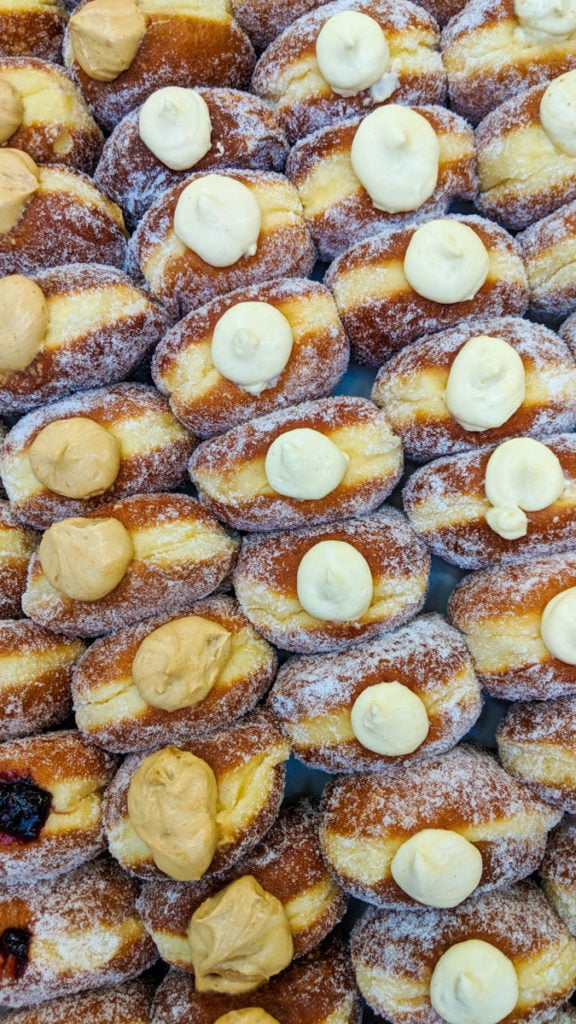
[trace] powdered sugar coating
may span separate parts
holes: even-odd
[[[320,6],[329,0],[232,0],[232,8],[237,21],[250,38],[257,50],[262,50],[288,26],[293,23],[296,19]]]
[[[573,270],[573,252],[576,229],[576,201],[571,201],[548,216],[534,223],[518,236],[530,288],[530,304],[529,311],[536,319],[555,322],[567,318],[576,306],[576,289]]]
[[[62,58],[62,41],[67,21],[67,15],[61,0],[42,0],[41,8],[34,2],[28,3],[24,0],[15,8],[9,4],[0,13],[0,56],[5,57],[16,57],[32,54],[38,58],[60,62]]]
[[[0,619],[18,618],[22,616],[21,598],[25,589],[29,563],[41,536],[36,532],[24,527],[14,514],[8,501],[0,500]]]
[[[9,1012],[5,1016],[6,1024],[69,1024],[71,1019],[82,1020],[89,1024],[149,1024],[151,1017],[151,1007],[153,992],[152,986],[148,980],[137,979],[115,987],[105,987],[59,998],[18,1011]]]
[[[562,697],[541,702],[519,702],[509,707],[499,725],[496,734],[499,755],[505,767],[531,789],[540,798],[571,813],[576,811],[576,697]]]

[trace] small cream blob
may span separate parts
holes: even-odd
[[[260,1007],[252,1007],[230,1011],[222,1016],[218,1017],[214,1024],[281,1024],[278,1020],[270,1015]]]
[[[25,370],[32,362],[41,349],[48,327],[48,306],[43,292],[35,282],[22,275],[8,275],[0,280],[0,371],[10,373]]]
[[[514,0],[514,11],[521,25],[526,28],[536,33],[556,37],[556,40],[570,36],[576,29],[576,0]]]
[[[446,404],[450,413],[464,429],[476,432],[499,426],[506,422],[521,405],[525,397],[525,372],[523,362],[517,351],[503,339],[491,336],[479,335],[469,339],[458,352],[451,366],[446,387]]]
[[[549,652],[556,658],[569,665],[576,665],[576,587],[572,587],[560,592],[547,603],[542,613],[540,628],[542,640]]]
[[[355,736],[364,747],[377,753],[390,756],[397,756],[413,752],[423,743],[429,731],[429,719],[424,703],[412,690],[397,681],[375,684],[364,689],[356,699],[351,710],[351,725]]]
[[[29,201],[38,188],[40,172],[38,167],[32,158],[26,153],[18,149],[4,148],[0,150],[0,235],[10,232],[19,219]]]
[[[265,473],[269,484],[279,494],[301,500],[317,500],[326,496],[338,487],[343,480],[349,464],[349,457],[339,449],[337,445],[319,431],[308,428],[297,428],[283,433],[274,440],[268,449],[265,460]]]
[[[22,98],[20,94],[14,86],[6,79],[0,78],[0,143],[2,144],[9,140],[16,131],[21,126],[24,114],[24,106]]]
[[[139,115],[139,130],[140,138],[151,152],[168,167],[174,170],[188,169],[196,165],[209,150],[211,146],[211,120],[208,106],[202,96],[195,89],[171,86],[156,90],[148,98],[141,107]]]
[[[542,128],[554,144],[562,151],[571,156],[576,156],[576,70],[572,70],[554,79],[548,86],[542,95],[539,111]]]
[[[485,491],[488,501],[495,507],[486,513],[487,524],[496,532],[507,539],[514,539],[527,533],[527,520],[522,512],[542,510],[557,500],[564,491],[566,482],[559,459],[545,444],[534,439],[521,437],[510,439],[502,443],[493,451],[487,463],[485,475]],[[524,522],[523,533],[518,532],[522,527]]]
[[[438,137],[427,119],[408,107],[390,104],[374,111],[362,120],[355,134],[351,149],[351,159],[354,172],[369,194],[375,208],[391,213],[416,210],[433,194],[438,178],[440,151]]]
[[[390,58],[387,40],[378,22],[368,15],[353,11],[344,11],[334,15],[327,20],[320,31],[316,43],[316,57],[321,74],[334,93],[344,97],[352,96],[376,84],[388,70]]]
[[[119,520],[112,518],[91,518],[73,517],[53,523],[43,535],[38,551],[41,567],[48,581],[57,591],[74,600],[95,601],[105,596],[117,587],[125,574],[134,554],[133,544],[129,533]]]
[[[57,494],[76,499],[85,499],[102,494],[112,486],[119,473],[121,461],[120,445],[116,437],[98,423],[88,418],[79,416],[53,421],[37,434],[29,449],[28,455],[33,473],[38,481]]]
[[[249,301],[235,304],[220,317],[215,326],[212,339],[211,354],[215,366],[222,375],[249,393],[257,395],[275,384],[288,362],[293,347],[293,332],[289,321],[276,307],[268,303]]]
[[[112,81],[131,66],[146,31],[146,21],[135,0],[92,0],[72,15],[69,22],[71,46],[75,59],[84,72],[92,79],[107,82]]]
[[[244,256],[252,256],[256,253],[258,240],[262,224],[262,214],[257,200],[249,188],[236,179],[224,175],[208,174],[186,185],[178,200],[174,215],[174,231],[179,239],[209,265],[216,267],[232,266]]]
[[[471,939],[453,945],[440,957],[433,971],[430,987],[430,997],[433,1008],[449,1024],[497,1024],[513,1010],[518,1000],[519,991],[518,978],[512,961],[493,945],[482,940]]]
[[[455,907],[472,894],[479,884],[483,867],[480,851],[460,834],[451,830],[439,829],[425,829],[416,833],[400,846],[391,863],[391,874],[400,888],[414,899],[425,905],[440,908]]]
[[[337,622],[354,621],[360,618],[369,608],[373,595],[373,580],[369,565],[363,555],[348,542],[328,540],[319,542],[309,549],[300,561],[297,573],[297,594],[301,605],[310,615],[322,620]]]
[[[458,221],[445,219],[428,221],[416,229],[409,243],[404,260],[404,273],[411,287],[422,296],[436,302],[450,304],[472,300],[487,279],[490,263],[488,253],[480,238],[472,228]]]

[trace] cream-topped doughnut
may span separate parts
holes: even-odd
[[[538,797],[563,810],[573,814],[576,810],[576,787],[574,783],[574,768],[576,756],[576,701],[573,696],[534,702],[519,702],[509,706],[495,733],[499,756],[505,768],[535,793]]]

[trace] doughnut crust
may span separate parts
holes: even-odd
[[[576,820],[571,814],[565,814],[560,822],[550,834],[545,855],[539,870],[539,875],[545,894],[572,934],[576,932],[576,844]]]
[[[28,565],[39,540],[39,534],[23,526],[14,514],[8,501],[0,500],[0,619],[22,618],[21,599],[26,586]]]
[[[191,175],[178,185],[166,191],[145,214],[131,240],[130,249],[154,297],[181,316],[222,294],[269,279],[287,277],[306,277],[311,271],[315,261],[315,250],[304,217],[297,191],[287,178],[272,172],[227,169],[225,176],[235,179],[251,191],[261,210],[262,222],[255,255],[242,257],[229,267],[213,267],[181,242],[174,232],[173,221],[176,204],[185,187],[204,176],[201,172]]]
[[[429,994],[430,981],[435,964],[448,947],[471,938],[480,939],[493,945],[512,961],[518,977],[519,995],[516,1006],[506,1019],[511,1023],[529,1021],[538,1024],[551,1019],[555,1008],[564,1004],[576,985],[576,942],[538,888],[531,882],[521,882],[511,888],[490,892],[469,900],[452,910],[415,908],[408,914],[402,909],[385,911],[370,907],[355,925],[351,939],[351,953],[358,985],[369,1005],[393,1024],[439,1024],[441,1018],[432,1007]]]
[[[266,702],[279,718],[290,739],[295,756],[309,767],[333,772],[381,771],[397,763],[412,763],[443,753],[451,748],[472,728],[482,709],[482,697],[467,648],[459,634],[438,614],[427,614],[379,639],[355,645],[348,651],[333,654],[291,658],[282,665]],[[428,735],[415,752],[397,756],[376,753],[363,746],[356,738],[350,722],[350,713],[355,700],[367,687],[392,680],[397,681],[418,695],[425,705],[430,724]]]
[[[326,395],[334,389],[347,369],[349,357],[349,345],[330,292],[321,284],[303,279],[279,279],[234,291],[191,312],[166,334],[155,350],[152,362],[152,374],[157,387],[169,397],[171,406],[177,417],[199,436],[206,437],[223,432],[245,421],[283,407]],[[287,365],[272,385],[256,396],[223,376],[214,365],[211,354],[213,331],[220,317],[237,303],[247,301],[266,302],[280,311],[291,325],[293,344]]]
[[[71,636],[96,636],[165,612],[178,610],[211,593],[227,577],[235,562],[238,544],[199,502],[182,494],[141,494],[102,506],[86,518],[114,517],[127,529],[134,546],[134,557],[121,581],[113,591],[96,601],[83,601],[69,598],[52,587],[45,576],[37,553],[32,557],[23,604],[24,612],[37,623]]]
[[[572,697],[561,697],[540,702],[520,702],[510,706],[499,724],[496,735],[499,756],[505,768],[533,791],[540,798],[570,813],[576,813],[576,699]]]
[[[441,103],[444,99],[446,84],[445,73],[438,50],[439,34],[436,22],[423,9],[403,0],[336,0],[298,18],[266,50],[257,62],[252,81],[252,90],[271,104],[291,144],[303,137],[338,120],[363,114],[386,101],[414,104]],[[334,92],[320,73],[315,51],[317,37],[326,21],[335,14],[350,10],[366,14],[378,22],[384,33],[390,52],[391,66],[385,76],[383,89],[364,90],[354,96],[343,97]]]
[[[0,886],[0,922],[6,942],[16,931],[20,940],[17,953],[3,953],[0,976],[0,1001],[7,1007],[19,1008],[85,989],[114,984],[134,977],[157,961],[157,952],[144,927],[135,905],[137,890],[135,883],[109,857],[102,857],[67,873],[65,886],[61,878]]]
[[[389,359],[378,371],[372,390],[372,398],[385,412],[402,441],[406,455],[418,462],[499,442],[511,436],[535,436],[571,430],[576,420],[576,369],[573,353],[550,329],[518,317],[501,317],[469,321],[445,331],[420,338]],[[471,338],[481,334],[501,338],[514,348],[522,359],[525,375],[525,398],[517,410],[500,426],[477,431],[467,430],[451,415],[446,404],[446,387],[452,362],[464,344]]]
[[[95,989],[69,996],[65,996],[6,1014],[7,1023],[14,1024],[69,1024],[71,1019],[81,1020],[89,1024],[150,1024],[153,988],[148,982],[141,979],[136,979],[117,986]]]
[[[398,885],[391,874],[391,863],[398,849],[409,839],[423,829],[445,829],[455,831],[478,848],[482,857],[482,875],[474,895],[514,883],[535,871],[544,856],[548,831],[560,820],[561,812],[530,796],[529,792],[506,773],[491,755],[467,745],[461,745],[440,756],[406,766],[398,765],[385,772],[368,772],[332,778],[325,789],[322,800],[320,838],[324,857],[331,872],[344,889],[355,896],[382,907],[413,909],[421,905]]]
[[[255,419],[211,440],[201,443],[189,460],[189,473],[201,499],[220,520],[238,529],[249,531],[260,531],[303,527],[340,518],[363,515],[377,508],[391,492],[400,478],[403,466],[402,449],[385,416],[367,399],[340,396],[302,404]],[[281,495],[269,484],[265,470],[266,454],[271,444],[285,433],[295,429],[313,429],[332,442],[350,459],[342,482],[324,498],[301,500]]]
[[[211,126],[211,148],[192,168],[182,171],[170,169],[149,150],[139,135],[139,108],[128,113],[116,127],[104,146],[94,177],[95,181],[122,209],[128,224],[134,226],[160,194],[180,181],[194,171],[211,171],[230,167],[269,171],[282,171],[288,152],[286,140],[272,111],[258,98],[234,89],[199,88],[195,90],[205,102],[209,111]]]
[[[0,54],[3,58],[33,55],[42,59],[61,62],[62,41],[67,20],[66,10],[60,0],[20,0],[16,6],[12,0],[0,0]]]
[[[126,628],[94,642],[77,665],[72,680],[75,717],[79,729],[101,746],[112,751],[136,751],[169,744],[183,743],[197,734],[223,727],[252,710],[268,689],[276,673],[277,659],[274,649],[254,630],[233,599],[224,595],[213,595],[175,614],[156,617]],[[132,663],[144,638],[161,625],[184,615],[200,616],[222,625],[231,635],[232,650],[229,660],[219,674],[213,687],[203,700],[186,708],[169,711],[149,705],[140,694],[131,674]]]
[[[293,23],[296,19],[320,6],[329,0],[232,0],[232,8],[236,19],[243,30],[247,33],[257,50],[263,50],[289,25]]]
[[[528,291],[526,275],[517,243],[502,227],[480,217],[451,215],[448,219],[457,221],[473,229],[486,248],[490,260],[487,279],[472,299],[450,304],[439,303],[419,295],[409,284],[403,269],[404,258],[415,228],[409,226],[392,229],[352,246],[332,263],[325,277],[325,283],[333,293],[339,313],[351,343],[354,358],[361,364],[380,365],[397,350],[428,332],[436,332],[474,318],[524,314],[528,304]]]
[[[534,223],[517,237],[526,269],[530,293],[529,312],[537,320],[559,321],[567,317],[576,308],[576,286],[574,282],[574,264],[576,260],[576,200],[562,206],[556,211]]]
[[[244,538],[234,578],[236,595],[243,610],[255,627],[269,640],[285,650],[301,653],[316,653],[344,649],[363,639],[371,639],[410,620],[421,610],[426,595],[430,562],[428,554],[401,514],[393,508],[382,507],[379,511],[363,518],[350,519],[291,532],[249,535]],[[368,562],[374,583],[373,601],[362,617],[353,621],[335,622],[318,619],[306,612],[298,600],[296,581],[298,566],[305,553],[317,543],[325,540],[345,541],[357,549]]]
[[[486,513],[491,506],[486,497],[484,484],[486,465],[495,446],[483,448],[471,454],[463,453],[438,459],[416,470],[409,479],[403,490],[404,509],[413,528],[433,553],[462,568],[476,569],[496,565],[506,565],[556,554],[575,546],[576,526],[574,517],[576,462],[576,434],[542,435],[539,439],[559,458],[566,480],[566,489],[556,501],[542,510],[526,513],[528,520],[527,535],[509,541],[491,529],[486,520]]]
[[[313,133],[296,144],[290,152],[285,173],[297,186],[308,225],[321,260],[330,261],[349,247],[351,238],[356,242],[384,231],[391,226],[428,219],[446,214],[451,203],[456,198],[473,199],[477,191],[474,136],[470,126],[455,114],[439,106],[412,106],[412,110],[425,119],[434,131],[440,147],[437,183],[431,196],[415,210],[392,214],[376,208],[369,194],[356,175],[351,161],[351,148],[356,132],[364,118],[360,116],[342,121]]]
[[[82,516],[104,504],[133,494],[172,489],[182,482],[195,440],[178,422],[169,410],[168,403],[154,388],[134,383],[120,383],[109,388],[83,392],[30,413],[21,419],[9,432],[0,452],[0,474],[14,512],[22,522],[37,529],[46,529],[56,520],[71,516]],[[39,432],[55,421],[65,420],[72,417],[85,417],[105,428],[120,445],[120,468],[116,479],[102,495],[83,499],[75,499],[61,495],[41,483],[34,474],[30,460],[30,448]]]

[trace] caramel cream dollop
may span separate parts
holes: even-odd
[[[391,863],[391,874],[398,885],[409,895],[424,905],[440,908],[455,907],[469,896],[478,886],[483,870],[481,852],[460,834],[451,830],[437,829],[424,829],[412,836],[400,846]]]
[[[555,657],[567,664],[576,665],[576,587],[571,587],[556,594],[546,605],[542,614],[540,628],[542,640],[549,652]]]
[[[57,591],[74,600],[89,601],[99,600],[116,588],[124,576],[134,555],[133,545],[129,532],[116,518],[93,518],[71,517],[52,524],[43,536],[38,551],[42,569],[49,582]]]
[[[240,181],[226,175],[208,174],[188,184],[179,196],[174,213],[174,232],[183,244],[189,248],[208,264],[215,267],[225,267],[233,265],[244,256],[252,256],[256,253],[258,240],[262,224],[262,214],[257,200],[252,191]]]
[[[576,29],[576,3],[572,0],[514,0],[514,11],[521,25],[527,32],[526,42],[539,42],[544,36],[553,37],[552,41],[557,42],[571,35]]]
[[[217,1019],[213,1024],[281,1024],[278,1020],[259,1007],[252,1007],[230,1011]]]
[[[20,94],[14,86],[6,79],[0,78],[0,143],[7,142],[20,126],[21,126],[24,114],[24,106],[22,98]]]
[[[317,430],[306,428],[295,428],[278,436],[269,447],[265,459],[265,473],[269,484],[279,494],[301,500],[315,500],[323,498],[333,491],[342,482],[350,461],[346,453],[342,452],[334,442]]]
[[[157,751],[144,759],[131,780],[127,796],[129,818],[134,829],[148,846],[156,866],[170,877],[180,881],[192,881],[200,879],[211,863],[217,846],[219,836],[216,818],[217,810],[218,786],[213,770],[205,761],[189,752],[173,747],[168,747]]]
[[[524,511],[536,511],[546,508],[559,498],[565,488],[565,479],[560,461],[554,453],[543,443],[533,438],[512,438],[499,445],[492,453],[487,463],[485,475],[485,491],[487,499],[493,507],[486,512],[486,520],[491,529],[506,539],[514,539],[526,535],[528,521]]]
[[[542,95],[539,111],[542,127],[552,142],[562,151],[571,156],[576,156],[576,70],[572,70],[552,80]]]
[[[365,688],[356,699],[351,710],[351,724],[354,735],[365,748],[384,755],[395,756],[411,753],[422,744],[429,732],[429,719],[424,703],[412,690],[397,681],[375,684]]]
[[[212,898],[205,900],[192,915],[188,930],[188,939],[191,950],[197,991],[225,992],[231,994],[253,991],[289,965],[293,955],[293,941],[290,926],[283,904],[273,895],[265,890],[252,875],[245,875],[228,885]]]
[[[202,96],[194,89],[171,86],[156,90],[148,98],[141,107],[139,115],[139,131],[140,137],[149,150],[168,167],[174,170],[188,169],[196,165],[211,148],[211,120],[208,106]]]
[[[301,605],[310,615],[322,620],[340,622],[357,620],[368,610],[373,596],[373,580],[369,565],[363,555],[348,542],[327,540],[316,544],[308,550],[301,560],[297,572],[297,594]]]
[[[293,334],[291,324],[281,311],[270,303],[254,301],[236,303],[220,317],[215,326],[211,344],[211,354],[214,365],[223,376],[251,394],[257,395],[268,388],[274,386],[289,360],[293,345]]]
[[[487,251],[482,241],[475,231],[467,225],[455,220],[444,219],[428,221],[415,230],[409,243],[404,260],[404,273],[411,287],[422,296],[436,302],[450,304],[472,300],[487,279],[490,264]]]
[[[4,148],[0,150],[0,234],[8,233],[16,224],[24,210],[26,205],[36,191],[39,185],[39,170],[33,159],[21,150]]]
[[[388,70],[390,63],[389,47],[385,36],[378,22],[368,15],[353,11],[343,11],[330,17],[319,32],[316,43],[316,57],[321,74],[334,93],[344,97],[353,96],[379,82]]]
[[[141,696],[149,705],[171,711],[193,706],[203,700],[213,687],[230,656],[232,645],[231,634],[220,624],[204,617],[192,615],[175,619],[153,630],[141,643],[132,664],[132,676]]]
[[[71,45],[76,62],[90,78],[100,81],[109,82],[114,80],[132,64],[146,31],[146,21],[135,0],[91,0],[71,17],[69,21]]]
[[[458,352],[451,366],[446,387],[446,404],[450,413],[465,430],[477,432],[502,425],[515,413],[525,399],[525,372],[522,360],[517,351],[503,339],[491,336],[479,335],[469,339]]]
[[[121,454],[119,441],[104,427],[89,418],[80,416],[54,421],[42,429],[36,436],[29,449],[29,459],[35,478],[51,490],[69,498],[82,499],[103,494],[115,481],[120,470]]]
[[[48,327],[48,308],[44,294],[36,283],[23,275],[14,274],[0,279],[0,371],[10,373],[25,370],[32,362],[41,349]]]
[[[512,961],[496,947],[482,940],[471,939],[453,945],[440,957],[433,971],[430,987],[430,997],[433,1008],[449,1024],[497,1024],[513,1010],[518,1000],[519,988],[517,975]]]

